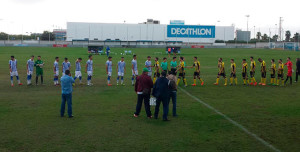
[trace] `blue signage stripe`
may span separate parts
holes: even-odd
[[[172,38],[176,37],[181,38],[215,38],[215,26],[210,26],[192,25],[167,25],[167,37],[172,37]]]

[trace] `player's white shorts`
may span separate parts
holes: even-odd
[[[18,72],[16,71],[12,71],[11,73],[10,71],[10,76],[18,76]]]
[[[28,70],[27,75],[33,75],[33,71],[29,71]]]
[[[138,70],[135,71],[135,74],[133,70],[132,69],[132,75],[134,76],[138,76]]]
[[[124,76],[124,72],[118,72],[118,76]]]
[[[58,78],[59,74],[59,71],[55,71],[54,77],[55,76],[57,76]]]
[[[148,72],[148,76],[152,77],[152,72]]]
[[[82,77],[82,75],[81,71],[75,71],[75,77]]]
[[[106,75],[111,76],[112,74],[112,72],[108,72],[108,74]]]
[[[88,76],[93,76],[93,71],[87,71]]]

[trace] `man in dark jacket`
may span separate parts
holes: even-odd
[[[163,121],[169,121],[167,117],[168,116],[169,106],[168,97],[169,99],[169,81],[166,77],[166,73],[164,70],[161,74],[161,76],[156,82],[153,89],[153,96],[157,98],[156,103],[155,112],[154,116],[156,120],[158,117],[159,110],[160,104],[162,101],[163,107]]]
[[[137,77],[136,80],[135,87],[135,91],[137,94],[138,98],[136,108],[136,112],[134,113],[134,117],[138,117],[140,113],[142,105],[143,100],[144,100],[144,104],[146,113],[148,118],[152,118],[151,112],[150,110],[150,106],[149,99],[150,101],[151,88],[153,88],[153,82],[150,76],[148,76],[148,72],[149,72],[147,68],[144,68],[143,70],[143,74]]]
[[[295,82],[299,81],[298,80],[298,76],[300,75],[300,58],[297,58],[296,65],[296,81]]]

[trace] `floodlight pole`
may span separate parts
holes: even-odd
[[[249,19],[250,15],[246,15],[247,19],[247,33],[249,31],[248,27]],[[247,45],[249,40],[248,36],[247,35]],[[250,35],[249,35],[250,37],[252,36]]]
[[[274,35],[276,35],[277,29],[277,24],[275,24],[275,28]]]
[[[282,27],[283,17],[280,17],[279,24],[279,32],[278,30],[279,34],[278,33],[279,36],[279,40],[282,41],[283,40],[282,35],[282,31],[283,31]]]
[[[246,15],[247,19],[247,32],[248,30],[248,24],[250,15]]]

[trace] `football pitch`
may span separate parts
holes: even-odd
[[[112,47],[112,51],[119,55],[112,55],[113,67],[112,82],[113,86],[109,87],[106,84],[107,75],[105,69],[106,56],[94,55],[94,75],[92,79],[94,86],[76,85],[73,89],[73,110],[74,118],[60,117],[61,91],[60,86],[53,86],[53,63],[56,56],[60,56],[60,71],[64,56],[68,57],[72,67],[71,71],[74,77],[75,60],[79,57],[83,58],[82,67],[83,70],[88,57],[87,48],[46,48],[24,47],[0,47],[0,151],[199,151],[226,151],[230,152],[251,151],[275,151],[258,139],[261,139],[271,146],[280,151],[300,151],[300,83],[283,87],[277,86],[244,86],[241,75],[242,69],[241,63],[244,58],[250,63],[250,56],[254,57],[257,65],[256,80],[260,82],[260,63],[256,60],[260,57],[265,60],[268,68],[271,64],[271,59],[275,59],[277,65],[277,60],[282,58],[285,64],[286,57],[291,57],[295,70],[295,59],[300,56],[300,52],[257,49],[182,49],[180,56],[184,56],[187,66],[191,66],[193,62],[193,56],[197,56],[201,64],[201,76],[204,81],[204,85],[190,86],[193,82],[193,69],[186,69],[188,87],[184,87],[181,81],[179,85],[177,104],[178,117],[175,118],[171,116],[172,109],[170,104],[169,122],[162,122],[162,106],[158,120],[147,118],[143,107],[139,118],[133,118],[137,97],[131,84],[131,65],[132,55],[124,55],[126,64],[125,86],[116,86],[116,65],[125,49]],[[32,55],[41,55],[44,62],[44,86],[26,86],[26,62]],[[228,79],[230,74],[230,58],[236,59],[237,69],[238,86],[223,86],[224,81],[221,77],[219,86],[214,85],[218,71],[217,66],[217,61],[219,57],[223,58]],[[159,57],[161,63],[163,57],[167,57],[165,49],[151,48],[133,48],[125,50],[132,50],[137,56],[138,68],[140,75],[147,56],[151,55],[154,64],[154,57]],[[11,55],[14,55],[18,62],[18,72],[23,86],[17,86],[11,87],[8,64]],[[86,83],[87,75],[83,71],[83,82]],[[270,72],[267,72],[267,83],[270,83]],[[207,104],[219,112],[217,113],[202,103]],[[243,128],[256,136],[249,135]],[[163,52],[155,56],[154,52]],[[154,106],[150,110],[154,113]],[[293,82],[295,77],[293,72]],[[285,75],[287,70],[285,66]]]

